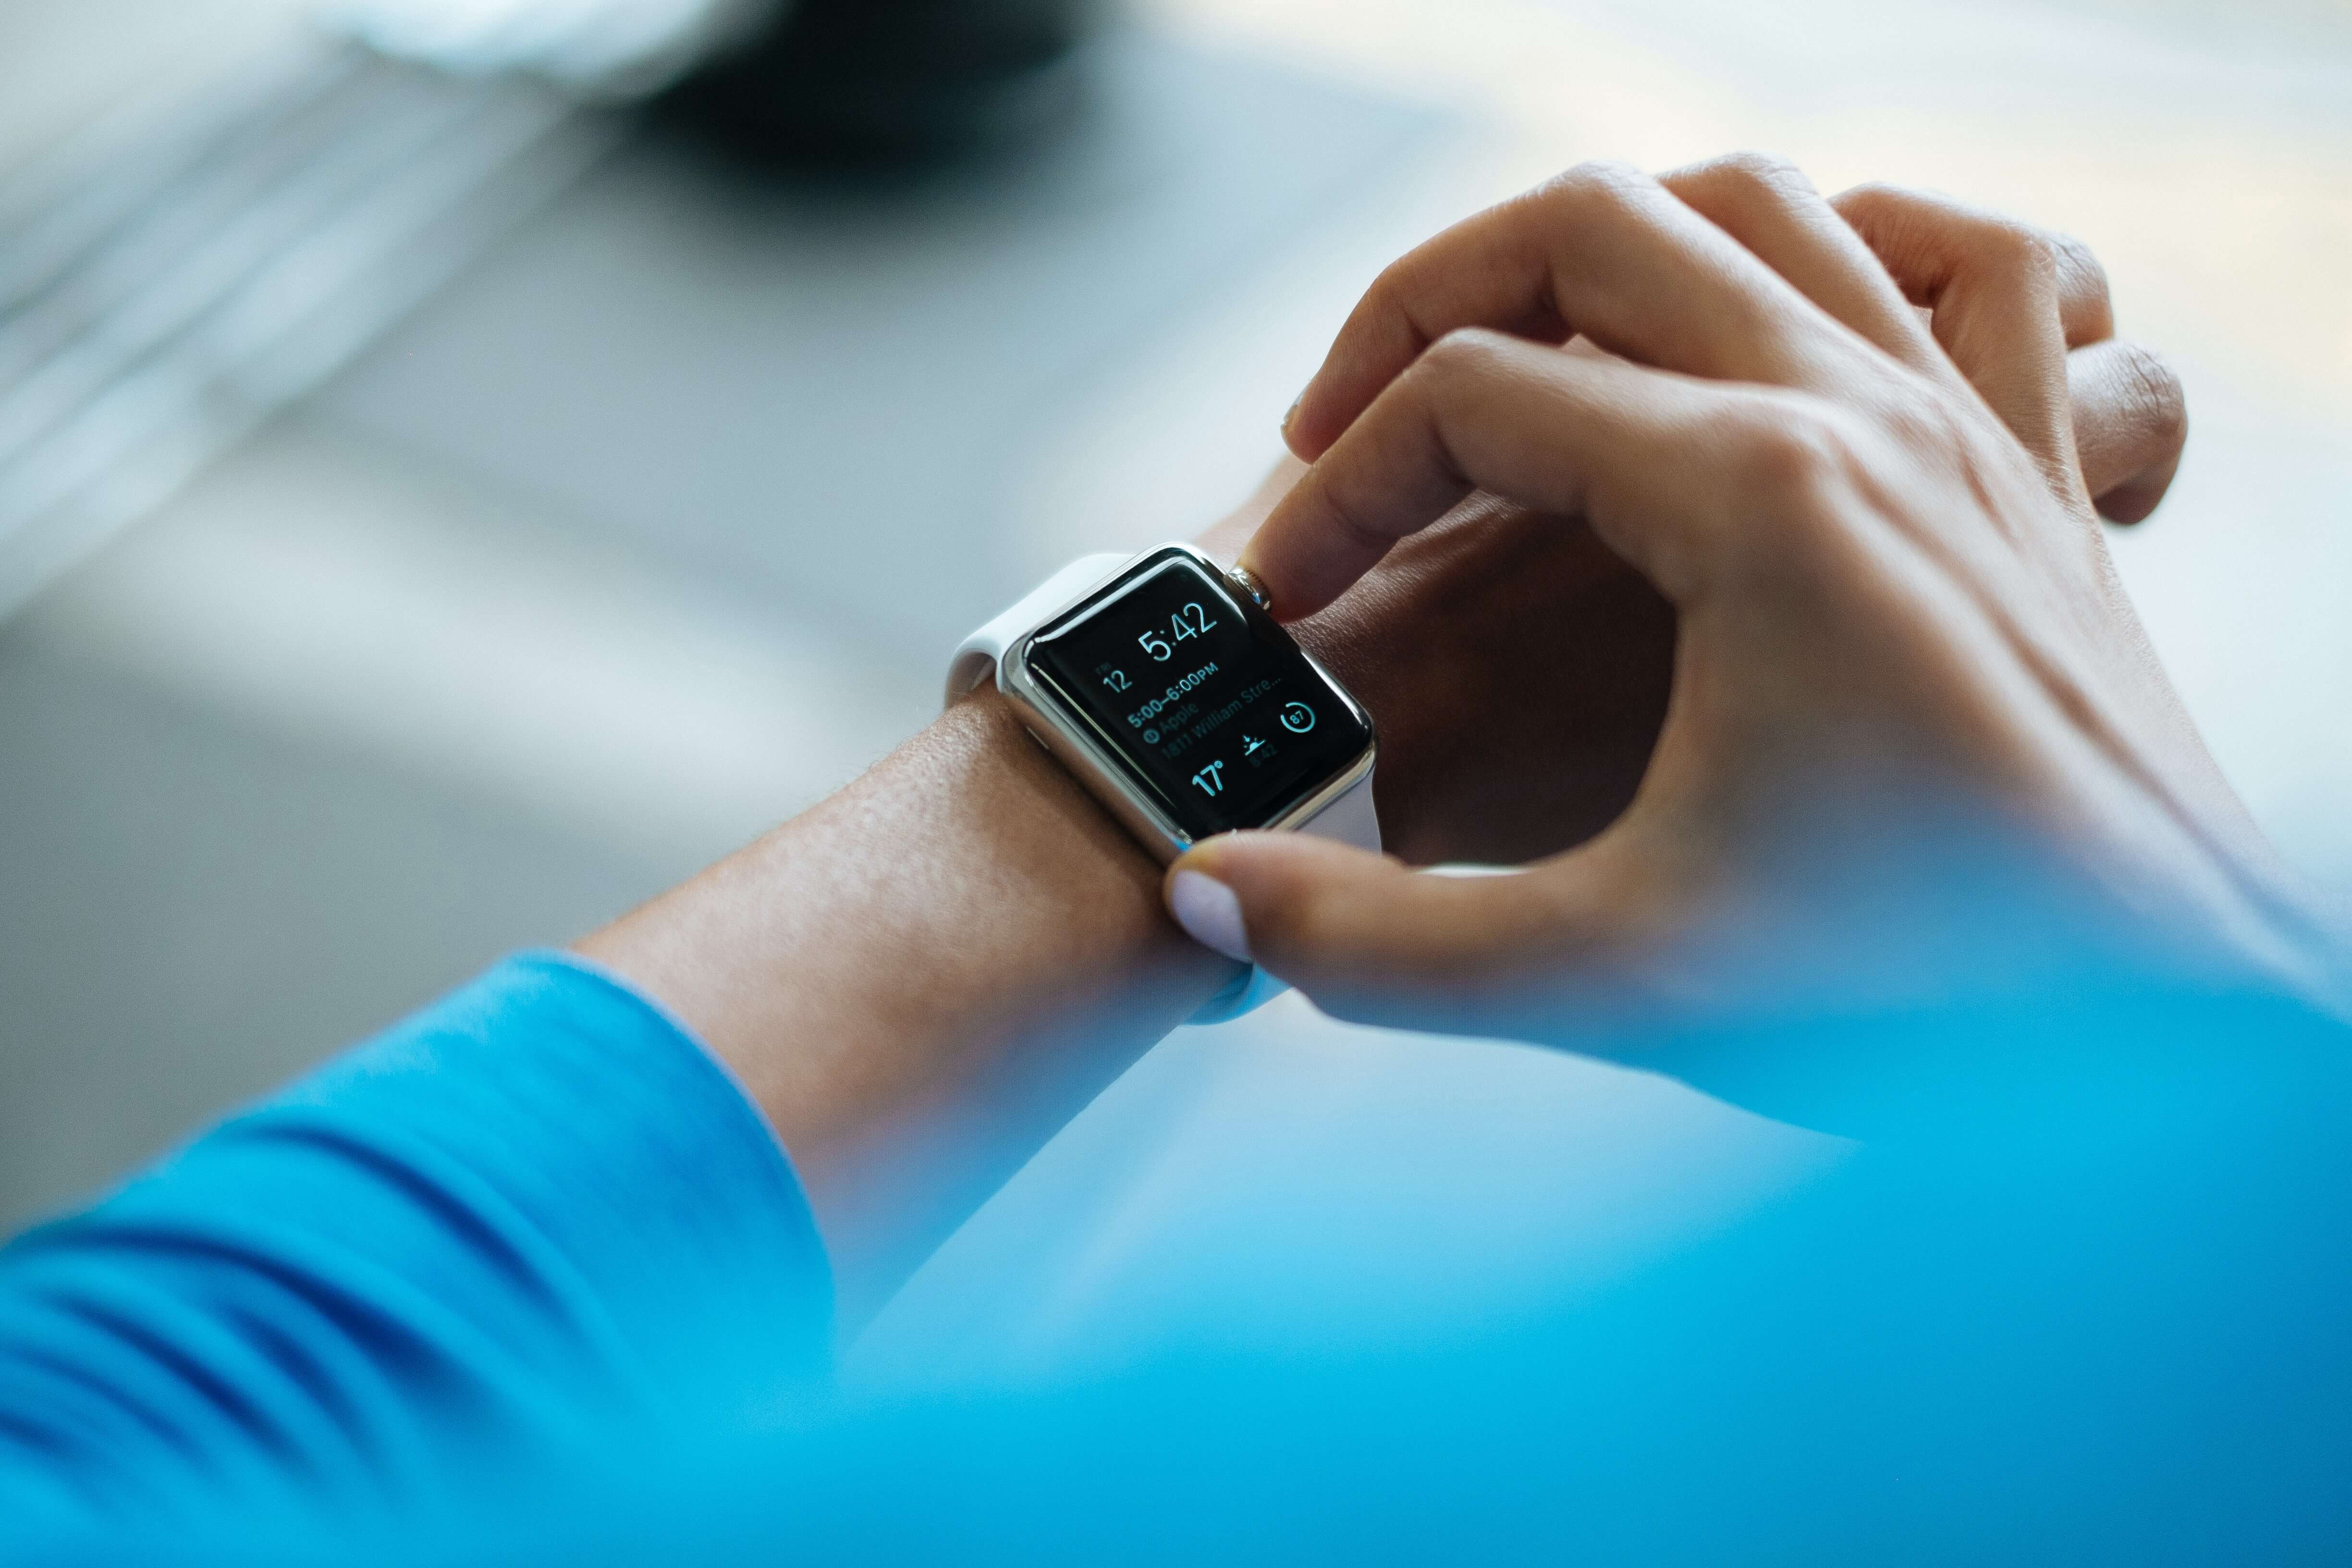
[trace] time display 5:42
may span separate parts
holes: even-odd
[[[1189,602],[1173,613],[1169,635],[1163,636],[1155,628],[1141,632],[1135,640],[1155,661],[1166,661],[1173,656],[1173,644],[1202,636],[1220,623],[1208,616],[1202,605]]]

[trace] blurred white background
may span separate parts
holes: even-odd
[[[654,136],[614,152],[380,340],[0,623],[0,1219],[18,1220],[100,1183],[185,1129],[522,944],[565,941],[838,784],[928,716],[944,654],[967,626],[1072,552],[1188,533],[1242,496],[1277,451],[1274,426],[1356,293],[1385,260],[1438,226],[1582,158],[1664,166],[1740,146],[1790,155],[1827,189],[1874,177],[1936,186],[2077,234],[2107,263],[2124,331],[2168,353],[2188,385],[2194,430],[2173,499],[2116,549],[2161,654],[2254,812],[2315,879],[2352,890],[2352,8],[2336,0],[2210,6],[2186,0],[1811,0],[1774,7],[1684,0],[1150,0],[1098,45],[1097,100],[1067,145],[961,184],[886,194],[757,178]],[[1834,1148],[1643,1078],[1536,1052],[1341,1029],[1290,1000],[1239,1027],[1178,1036],[1111,1091],[943,1252],[868,1338],[871,1368],[1004,1366],[1081,1346],[1116,1354],[1128,1306],[1188,1288],[1184,1260],[1239,1226],[1292,1240],[1298,1273],[1220,1309],[1272,1334],[1315,1332],[1318,1238],[1376,1222],[1413,1242],[1418,1289],[1476,1314],[1526,1270],[1594,1268],[1771,1190]],[[16,0],[0,5],[0,169],[130,144],[177,106],[316,46],[291,0]]]

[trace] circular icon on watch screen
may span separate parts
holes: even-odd
[[[1280,715],[1280,722],[1286,730],[1297,734],[1303,734],[1314,728],[1316,717],[1312,710],[1305,703],[1293,700],[1285,704]]]

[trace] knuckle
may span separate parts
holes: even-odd
[[[2177,447],[2186,440],[2188,419],[2184,391],[2176,373],[2162,356],[2137,343],[2128,343],[2121,346],[2123,395],[2133,427],[2152,441]]]
[[[1499,388],[1514,378],[1513,360],[1528,353],[1527,344],[1503,332],[1477,326],[1447,331],[1427,348],[1394,385],[1401,413],[1409,422],[1412,471],[1423,479],[1465,487],[1471,483],[1455,444],[1459,431],[1478,418],[1478,410],[1493,408]]]
[[[2059,267],[2056,249],[2050,236],[2031,225],[2003,216],[1983,219],[1980,240],[1987,252],[2020,281],[2044,288],[2055,287]]]
[[[1955,246],[1956,233],[1966,226],[1948,201],[1929,192],[1888,182],[1872,182],[1849,188],[1829,200],[1832,208],[1875,246],[1896,242],[1904,249],[1949,252]]]
[[[1741,151],[1721,156],[1669,177],[1664,184],[1689,205],[1720,226],[1737,234],[1771,224],[1777,216],[1818,202],[1818,194],[1809,178],[1790,160],[1763,152]]]
[[[1376,559],[1396,542],[1393,533],[1379,525],[1371,499],[1362,492],[1362,480],[1349,474],[1336,476],[1322,486],[1320,494],[1327,525],[1346,547],[1356,552]]]
[[[1771,395],[1759,396],[1747,411],[1730,444],[1738,483],[1752,503],[1739,518],[1727,520],[1727,534],[1721,542],[1721,562],[1734,575],[1757,584],[1792,571],[1801,575],[1830,549],[1847,512],[1836,497],[1848,485],[1857,462],[1855,438],[1833,408],[1801,395]]]
[[[1970,405],[1937,391],[1920,388],[1889,399],[1879,411],[1879,419],[1899,446],[1914,451],[1950,451],[1963,449],[1982,433],[1980,416],[1971,412]]]
[[[1593,160],[1578,164],[1540,185],[1531,195],[1545,205],[1575,216],[1631,209],[1639,199],[1639,193],[1656,184],[1648,175],[1631,164],[1611,160]]]
[[[1374,279],[1349,316],[1349,326],[1385,316],[1404,314],[1408,304],[1416,294],[1423,263],[1418,249],[1388,263]]]
[[[1917,194],[1907,187],[1884,181],[1871,181],[1850,187],[1832,198],[1832,205],[1842,210],[1861,209],[1877,210],[1895,205],[1912,205],[1919,200]]]
[[[1435,340],[1423,353],[1414,368],[1423,378],[1444,381],[1486,373],[1508,351],[1514,341],[1498,331],[1480,327],[1463,327],[1447,331]]]
[[[1699,167],[1700,176],[1754,199],[1779,201],[1808,197],[1817,194],[1811,180],[1795,163],[1780,155],[1753,150],[1733,152]]]
[[[2042,230],[2042,237],[2052,258],[2054,270],[2071,290],[2104,304],[2111,295],[2105,268],[2090,247],[2070,235]]]
[[[1777,500],[1800,500],[1815,495],[1844,469],[1849,458],[1848,444],[1834,417],[1808,398],[1779,396],[1758,399],[1742,422],[1738,458],[1744,485],[1762,497]]]
[[[1944,478],[1965,477],[1988,464],[2028,456],[2017,435],[1997,414],[1979,401],[1922,388],[1916,394],[1896,398],[1876,410],[1868,422],[1870,453],[1864,456],[1858,437],[1854,460],[1858,470],[1892,451],[1907,455],[1908,462]]]

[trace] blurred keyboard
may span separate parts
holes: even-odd
[[[98,163],[65,156],[0,186],[0,615],[16,607],[55,573],[159,501],[268,415],[316,384],[516,222],[576,177],[616,141],[621,121],[527,79],[457,78],[350,46],[327,46],[194,105]]]

